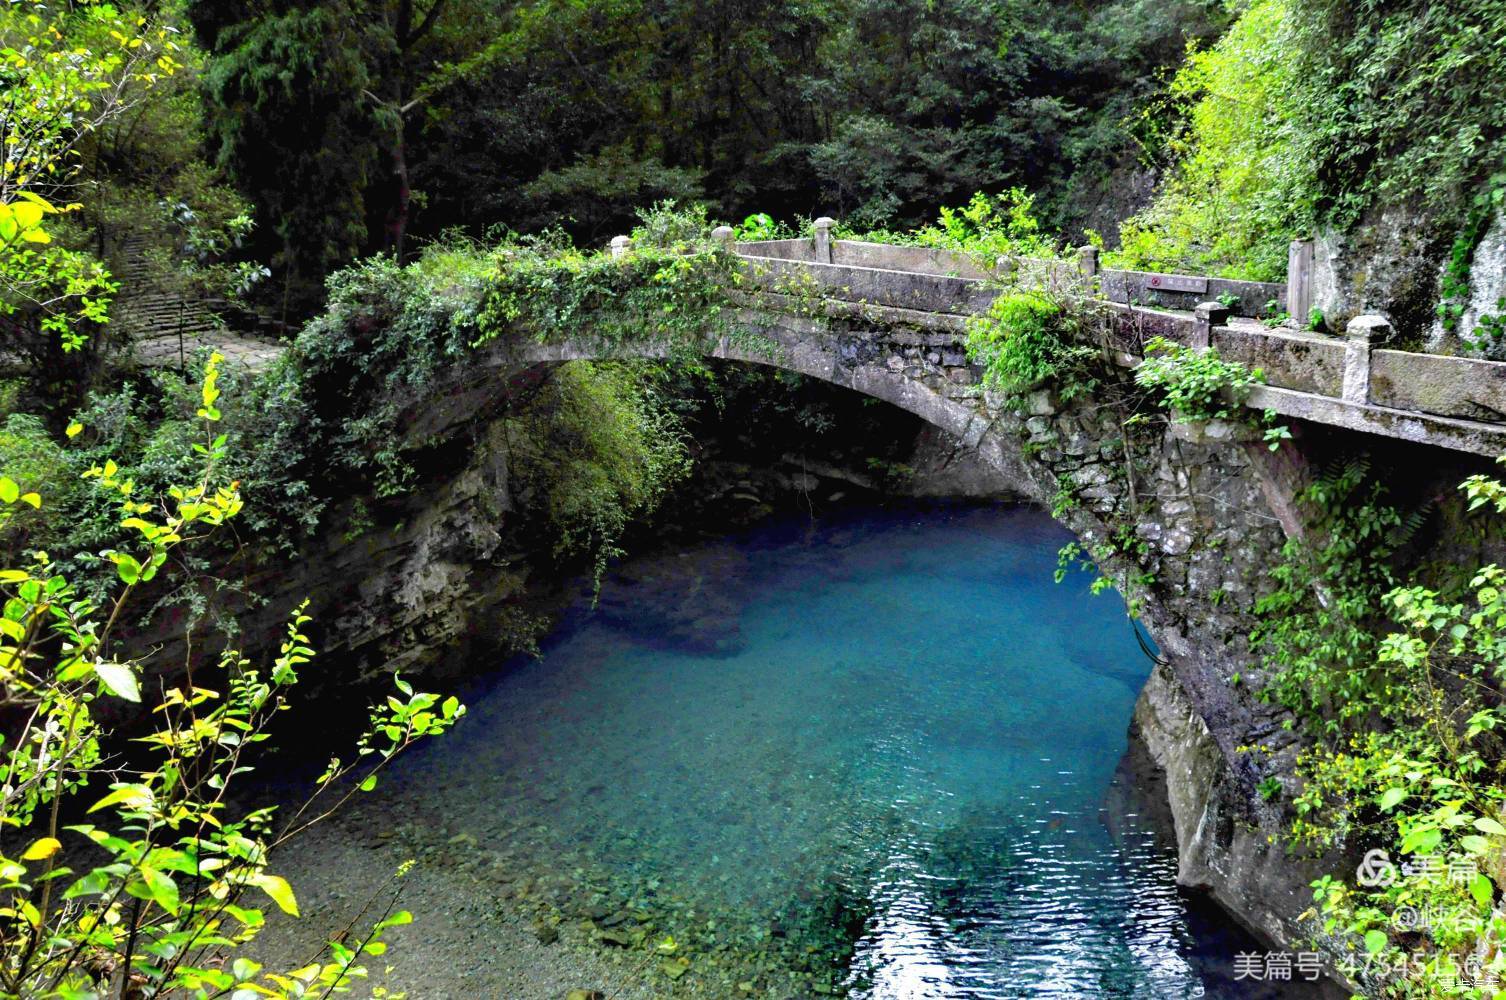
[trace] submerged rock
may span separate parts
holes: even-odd
[[[692,553],[672,553],[633,561],[603,583],[597,612],[611,624],[631,634],[638,641],[704,654],[731,655],[744,647],[739,624],[741,603],[736,594],[748,567],[747,557],[730,544],[701,548]]]

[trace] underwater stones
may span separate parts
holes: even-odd
[[[714,654],[731,654],[742,647],[739,625],[741,602],[736,586],[747,569],[747,559],[730,544],[698,551],[693,558],[670,554],[637,561],[611,577],[602,589],[598,611],[607,621],[646,642]]]
[[[543,945],[551,945],[558,941],[560,935],[558,925],[552,921],[542,918],[536,921],[533,928],[536,939]]]
[[[635,934],[619,928],[607,928],[598,931],[597,940],[601,943],[617,947],[626,948],[634,947],[635,937],[641,943],[642,934]]]
[[[607,1000],[606,996],[603,992],[596,990],[572,989],[565,996],[565,1000]]]
[[[688,958],[682,956],[677,958],[668,958],[661,961],[659,967],[660,971],[672,981],[678,980],[688,972],[691,964]]]

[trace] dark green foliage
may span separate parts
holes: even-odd
[[[1297,42],[1295,78],[1317,185],[1316,205],[1321,216],[1343,228],[1380,204],[1418,203],[1436,217],[1458,219],[1478,186],[1506,160],[1506,4],[1498,0],[1460,0],[1445,5],[1418,0],[1384,3],[1350,0],[1322,0],[1291,4]]]
[[[541,342],[569,340],[609,351],[625,343],[654,344],[667,351],[699,345],[724,333],[720,320],[731,272],[720,251],[676,252],[646,248],[618,262],[603,254],[512,252],[489,283],[477,322],[479,344],[502,334],[533,337]]]
[[[1384,696],[1391,673],[1375,655],[1383,613],[1382,598],[1398,581],[1392,558],[1418,524],[1406,520],[1386,500],[1386,489],[1369,478],[1369,462],[1353,459],[1325,473],[1300,496],[1312,520],[1306,536],[1289,540],[1283,551],[1283,560],[1270,574],[1278,586],[1256,604],[1262,622],[1252,634],[1252,644],[1264,651],[1272,677],[1262,696],[1286,706],[1317,729],[1336,734]]]
[[[630,226],[634,207],[661,199],[706,199],[726,218],[763,210],[781,218],[831,213],[863,226],[916,224],[977,191],[1029,185],[1052,224],[1111,226],[1135,198],[1124,178],[1136,171],[1128,117],[1162,86],[1189,36],[1206,37],[1223,17],[1209,2],[1118,0],[1091,9],[1032,0],[716,0],[621,0],[588,4],[551,0],[500,7],[473,2],[350,4],[341,0],[261,0],[251,5],[195,0],[190,13],[211,58],[207,77],[222,154],[279,235],[295,303],[320,275],[364,249],[392,246],[393,172],[400,161],[412,193],[414,227],[429,235],[460,225],[478,237],[489,224],[536,232],[558,224],[595,245]],[[412,21],[437,10],[431,31],[405,45],[402,11]]]
[[[1145,360],[1135,371],[1135,384],[1152,391],[1160,405],[1172,411],[1177,422],[1203,422],[1233,418],[1240,410],[1252,387],[1264,382],[1264,372],[1222,358],[1216,347],[1195,350],[1160,337],[1153,337],[1145,344]]]
[[[634,520],[652,513],[667,492],[691,470],[685,432],[664,387],[645,362],[627,363],[576,362],[562,366],[506,426],[514,475],[511,486],[522,497],[531,520],[551,526],[556,535],[555,556],[588,558],[598,585],[610,561],[621,555],[620,539]]]
[[[208,118],[219,161],[253,199],[266,236],[259,248],[273,257],[280,273],[280,306],[305,309],[314,301],[323,275],[349,261],[368,246],[366,196],[377,154],[373,119],[361,92],[373,85],[365,54],[370,44],[368,19],[362,5],[269,2],[225,4],[214,0],[198,0],[189,5],[189,13],[210,56],[203,80],[211,111]]]
[[[561,238],[520,241],[483,251],[464,242],[435,246],[407,267],[381,256],[339,273],[330,281],[328,309],[304,329],[280,364],[256,387],[265,409],[278,415],[259,430],[273,448],[280,439],[292,455],[281,467],[261,470],[268,483],[296,483],[316,498],[368,493],[378,501],[408,492],[421,482],[417,460],[432,443],[413,429],[413,410],[462,377],[473,354],[531,340],[615,346],[649,342],[668,351],[692,347],[717,336],[729,271],[722,251],[683,242],[686,233],[704,231],[700,216],[680,216],[663,207],[645,214],[635,252],[622,260],[576,250]],[[646,510],[682,471],[682,436],[661,392],[631,369],[599,364],[556,375],[508,414],[522,422],[508,434],[517,445],[512,471],[531,485],[540,514],[560,531],[560,553],[588,552],[607,559],[627,519]]]
[[[402,493],[412,484],[414,471],[402,455],[408,443],[400,432],[399,419],[441,367],[457,363],[467,351],[474,329],[469,325],[480,290],[480,277],[419,266],[401,267],[388,258],[377,257],[336,274],[329,282],[329,302],[325,312],[308,324],[268,379],[291,399],[302,400],[300,433],[313,444],[312,453],[319,456],[319,480],[329,485],[354,479],[367,483],[378,498]]]
[[[1490,225],[1506,205],[1506,173],[1493,175],[1470,204],[1461,228],[1455,239],[1444,271],[1437,312],[1444,330],[1456,332],[1471,296],[1471,281],[1474,256]],[[1502,335],[1501,316],[1481,316],[1477,329],[1471,332],[1476,345],[1488,348],[1498,343]],[[1506,314],[1506,302],[1498,307],[1502,314]]]

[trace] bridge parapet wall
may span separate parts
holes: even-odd
[[[1222,356],[1263,370],[1268,385],[1252,393],[1246,403],[1293,417],[1490,456],[1506,453],[1506,363],[1386,349],[1383,341],[1357,341],[1233,316],[1220,302],[1193,313],[1105,300],[1113,321],[1104,327],[1103,347],[1115,361],[1132,368],[1140,363],[1148,339],[1156,335],[1192,347],[1216,346]],[[967,317],[985,313],[1004,285],[982,278],[781,258],[745,257],[744,271],[765,292],[824,299],[823,308],[843,306],[870,319],[949,330],[959,341]],[[1090,263],[1015,261],[1013,277],[1028,288],[1050,282],[1069,294],[1095,294],[1103,285],[1089,280]],[[1269,295],[1283,286],[1201,280],[1176,293],[1191,297],[1228,286],[1248,297]],[[912,256],[868,250],[878,244],[864,244],[861,260],[900,263]],[[1346,373],[1362,355],[1365,379],[1346,383]],[[946,260],[940,251],[925,251],[933,269]],[[1117,272],[1143,284],[1157,276],[1133,272]],[[832,255],[839,256],[842,241],[836,242]],[[1216,326],[1207,317],[1220,316]]]
[[[998,278],[1018,280],[1022,284],[1040,283],[1085,285],[1089,279],[1097,281],[1097,294],[1112,302],[1191,311],[1201,301],[1216,300],[1224,302],[1234,316],[1269,316],[1289,308],[1288,291],[1292,281],[1277,283],[1119,269],[1100,269],[1094,248],[1083,248],[1076,262],[1023,257],[1003,258],[986,267],[968,254],[947,249],[846,240],[829,240],[829,260],[815,238],[736,243],[736,253],[746,257],[829,264],[979,280]],[[1301,269],[1303,257],[1293,255],[1294,267]],[[1305,308],[1299,318],[1306,320]]]

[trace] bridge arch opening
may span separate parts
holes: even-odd
[[[917,419],[916,433],[924,426],[936,443],[980,468],[973,478],[993,480],[991,494],[1043,502],[1046,495],[1022,457],[1016,436],[1001,426],[998,413],[987,403],[976,373],[967,366],[960,336],[943,345],[911,346],[871,331],[815,332],[787,318],[758,317],[747,322],[748,338],[730,337],[706,345],[702,356],[709,362],[792,376],[892,407]],[[670,352],[650,346],[606,349],[585,343],[533,344],[510,353],[504,364],[528,379],[542,366],[570,362],[664,358]],[[864,422],[856,419],[848,429],[851,435],[864,434]]]

